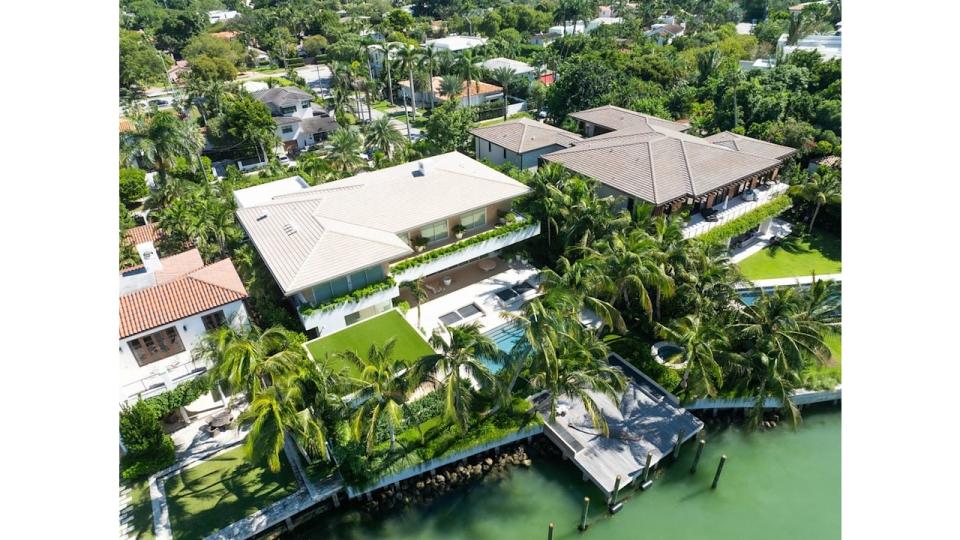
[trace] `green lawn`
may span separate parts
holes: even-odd
[[[393,356],[410,362],[426,355],[433,354],[433,350],[425,340],[403,317],[397,310],[391,310],[373,318],[360,322],[327,336],[316,339],[305,344],[315,360],[322,361],[330,353],[353,351],[365,358],[372,343],[382,346],[391,337],[397,338]],[[344,366],[350,375],[355,376],[360,374],[355,366],[330,357],[335,366]]]
[[[154,540],[152,505],[149,492],[149,484],[147,480],[142,480],[129,485],[130,490],[129,494],[132,519],[129,523],[132,528],[130,535],[139,540]]]
[[[245,458],[242,446],[217,454],[197,465],[170,476],[165,485],[169,516],[174,539],[193,539],[202,538],[293,493],[299,488],[291,468],[283,456],[281,460],[281,470],[277,473],[272,473],[264,467],[253,465]]]
[[[744,277],[750,280],[803,276],[808,276],[815,271],[819,275],[841,273],[841,245],[840,238],[826,233],[816,233],[799,241],[794,245],[785,245],[776,249],[766,248],[742,261],[738,265]]]

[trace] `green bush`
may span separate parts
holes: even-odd
[[[380,281],[368,285],[364,287],[315,305],[310,306],[306,305],[300,307],[300,312],[304,315],[309,315],[313,313],[327,311],[343,303],[359,300],[378,292],[385,290],[394,286],[395,282],[390,276]]]
[[[119,171],[119,191],[120,201],[126,205],[130,205],[148,195],[149,189],[145,179],[146,173],[143,169],[135,168],[121,168]]]
[[[456,252],[478,243],[494,238],[505,235],[524,228],[532,224],[525,221],[516,221],[516,215],[511,213],[507,215],[513,215],[513,222],[495,228],[480,234],[470,237],[449,245],[422,254],[402,261],[391,268],[391,272],[396,273],[418,266]]]
[[[156,396],[142,400],[153,412],[157,418],[162,418],[175,411],[180,407],[188,405],[204,394],[210,391],[211,387],[211,383],[207,375],[202,375],[194,379],[180,385],[174,389]]]
[[[121,477],[126,480],[132,480],[152,474],[172,464],[175,458],[175,451],[172,439],[164,433],[158,417],[150,405],[142,400],[130,407],[125,406],[120,413],[120,434],[127,452],[121,460]]]
[[[164,435],[159,447],[146,454],[127,454],[121,458],[121,478],[125,480],[135,480],[149,476],[168,467],[174,463],[175,459],[175,448],[171,436]]]
[[[727,239],[744,233],[756,227],[766,219],[780,214],[792,205],[792,199],[785,195],[780,195],[767,203],[746,214],[715,228],[696,238],[707,245],[724,243]]]

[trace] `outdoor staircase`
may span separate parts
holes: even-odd
[[[119,503],[120,507],[119,514],[119,538],[126,540],[135,540],[136,536],[133,533],[133,527],[131,523],[133,519],[133,508],[131,504],[130,489],[128,486],[121,486],[119,492]]]

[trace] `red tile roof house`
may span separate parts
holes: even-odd
[[[227,258],[205,266],[197,249],[162,258],[158,256],[152,242],[148,240],[135,246],[144,264],[120,272],[119,314],[120,402],[130,403],[168,391],[206,371],[209,366],[192,358],[192,352],[209,330],[225,324],[239,328],[249,324],[244,301],[249,296],[232,262]]]

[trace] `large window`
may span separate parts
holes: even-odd
[[[313,288],[314,298],[314,302],[323,302],[342,295],[350,291],[358,289],[367,285],[381,280],[385,277],[382,267],[377,265],[353,273],[348,276],[343,276],[327,282],[318,285]]]
[[[221,310],[201,317],[205,330],[210,331],[223,326],[226,322],[225,313]]]
[[[421,230],[421,236],[425,238],[430,242],[433,242],[445,239],[449,236],[449,233],[447,223],[447,219],[424,226]]]
[[[289,134],[293,132],[293,127],[291,126],[283,126],[281,129],[282,133],[285,134]]]
[[[461,224],[467,231],[476,229],[485,225],[486,210],[483,208],[461,215]]]
[[[297,111],[297,107],[293,106],[295,107],[285,107],[281,108],[281,114],[284,115],[288,115],[293,113]]]
[[[312,103],[308,100],[301,102],[301,108],[305,109],[310,108],[311,104]]]
[[[171,326],[160,331],[126,342],[139,366],[144,366],[184,351],[184,347],[175,326]]]

